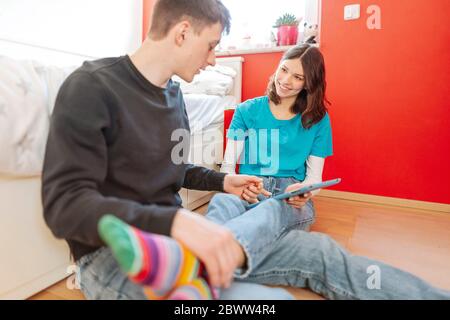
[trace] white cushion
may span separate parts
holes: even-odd
[[[229,67],[217,65],[213,67],[209,66],[194,77],[193,81],[189,83],[176,76],[172,78],[175,81],[179,82],[183,94],[203,94],[223,96],[228,95],[232,93],[234,77],[236,76],[236,71]]]
[[[19,61],[0,55],[0,173],[17,176],[32,176],[41,174],[46,141],[49,127],[49,119],[59,87],[73,68],[65,69],[45,66],[33,61]]]

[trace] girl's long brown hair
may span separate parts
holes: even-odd
[[[313,125],[321,120],[325,115],[327,111],[326,105],[330,104],[325,95],[326,87],[325,72],[325,68],[323,56],[319,49],[308,44],[302,44],[289,49],[283,56],[281,61],[295,59],[300,59],[303,68],[305,80],[305,85],[303,89],[298,95],[294,103],[291,107],[291,112],[296,114],[300,113],[302,117],[302,124],[304,128],[308,129]],[[275,81],[275,74],[270,79],[266,93],[271,101],[277,105],[281,103],[281,99],[276,92]]]

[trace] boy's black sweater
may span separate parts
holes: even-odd
[[[181,187],[203,190],[223,190],[224,174],[185,163],[177,164],[171,160],[172,151],[187,160],[189,149],[179,152],[178,148],[172,149],[182,141],[176,130],[180,128],[184,139],[189,139],[189,124],[181,91],[178,84],[170,81],[165,89],[153,85],[137,70],[128,56],[116,58],[109,58],[85,63],[65,80],[59,91],[52,116],[45,157],[42,181],[42,196],[45,220],[56,237],[66,239],[76,261],[104,245],[97,231],[97,223],[104,214],[113,214],[134,226],[153,233],[169,235],[173,219],[182,202],[178,193]]]

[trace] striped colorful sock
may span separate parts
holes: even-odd
[[[210,289],[206,281],[201,278],[196,278],[191,283],[179,286],[174,289],[170,294],[167,299],[170,300],[208,300],[213,299]]]
[[[207,284],[203,265],[200,262],[191,252],[172,238],[160,235],[145,232],[132,227],[116,217],[112,215],[105,215],[100,219],[98,228],[100,236],[103,240],[111,249],[120,266],[128,275],[130,279],[134,282],[144,285],[147,296],[151,299],[164,299],[171,293],[172,289],[185,285],[190,285],[195,284],[194,287],[201,287],[198,281],[193,282],[198,278],[202,278],[203,283]],[[207,285],[205,290],[198,290],[198,293],[205,299],[210,299],[214,292],[211,288]],[[191,292],[192,288],[187,291]]]

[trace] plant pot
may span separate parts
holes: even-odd
[[[285,26],[280,26],[278,27],[277,38],[277,44],[280,46],[290,45],[294,45],[297,43],[298,33],[298,26],[294,26],[283,25]]]

